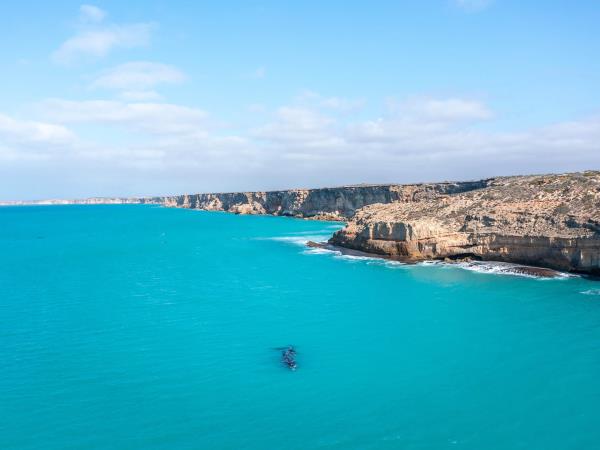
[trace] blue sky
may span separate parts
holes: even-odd
[[[430,0],[426,1],[230,2],[157,1],[47,2],[5,2],[0,5],[0,150],[0,199],[164,194],[185,192],[276,189],[370,182],[407,182],[473,178],[505,174],[551,172],[600,168],[600,70],[600,3],[591,1]]]

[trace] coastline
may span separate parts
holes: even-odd
[[[600,171],[561,174],[500,177],[471,181],[407,184],[356,185],[325,188],[272,191],[216,193],[154,197],[130,197],[92,198],[76,200],[49,200],[33,202],[3,202],[4,206],[49,205],[149,204],[178,208],[225,212],[247,215],[268,215],[327,221],[344,222],[346,226],[332,235],[328,243],[337,247],[359,251],[409,263],[425,261],[495,261],[522,266],[593,276],[600,276]]]

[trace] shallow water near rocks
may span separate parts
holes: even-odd
[[[474,271],[450,265],[404,265],[378,259],[349,257],[303,246],[307,240],[324,241],[340,224],[272,217],[246,216],[132,205],[123,206],[0,207],[0,412],[0,449],[200,449],[457,449],[586,449],[600,446],[600,429],[597,410],[600,399],[600,283],[580,278],[539,279]],[[298,350],[296,372],[285,369],[275,348],[292,344]]]

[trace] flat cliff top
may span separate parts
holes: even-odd
[[[375,223],[407,223],[455,232],[501,233],[505,235],[563,237],[600,237],[600,171],[552,175],[501,177],[489,180],[486,187],[466,192],[424,199],[420,201],[370,205],[358,211],[352,225],[359,227]]]

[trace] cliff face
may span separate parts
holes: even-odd
[[[264,192],[222,193],[186,195],[166,198],[164,203],[166,206],[229,212],[244,214],[265,214],[334,220],[344,220],[352,217],[357,210],[367,205],[376,203],[409,202],[436,198],[441,195],[452,194],[485,187],[489,181],[477,181],[475,182],[441,183],[406,185],[371,185],[316,189],[300,189]]]
[[[406,185],[364,185],[314,189],[296,189],[276,191],[256,192],[212,193],[157,197],[110,198],[106,197],[66,200],[53,200],[10,202],[0,202],[0,205],[44,205],[77,204],[87,205],[100,204],[159,204],[164,206],[215,211],[222,211],[240,214],[263,214],[332,220],[346,220],[353,216],[356,211],[364,206],[376,203],[409,202],[435,198],[442,195],[464,192],[485,187],[490,180],[481,181],[451,182]]]
[[[335,234],[330,240],[332,244],[408,260],[470,258],[536,265],[562,270],[600,274],[600,172],[586,172],[577,174],[497,178],[489,181],[485,188],[411,202],[371,205],[359,210],[346,227]]]

